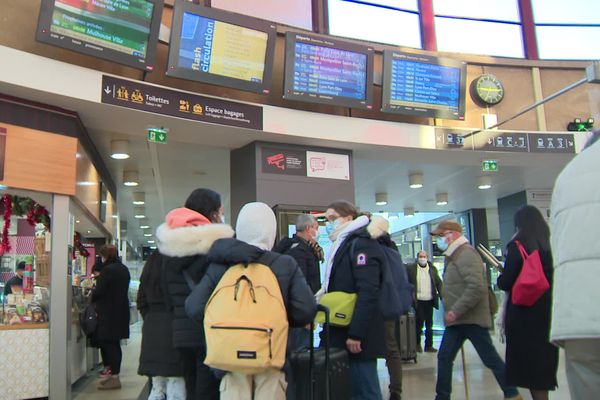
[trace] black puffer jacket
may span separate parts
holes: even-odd
[[[317,257],[311,247],[305,240],[295,235],[291,238],[283,238],[273,250],[273,251],[293,257],[302,271],[313,293],[315,293],[321,288],[320,273],[320,265]]]
[[[221,224],[210,224],[195,226],[188,226],[172,228],[165,223],[158,228],[156,233],[158,248],[164,261],[166,288],[173,314],[172,328],[173,332],[173,347],[178,348],[197,348],[205,346],[202,324],[198,324],[187,317],[184,307],[185,300],[191,292],[190,286],[186,280],[185,273],[189,276],[195,285],[202,279],[208,267],[208,261],[206,254],[215,240],[233,236],[233,231],[229,225]]]
[[[265,251],[241,241],[234,239],[222,239],[216,241],[209,252],[210,265],[203,279],[188,298],[186,302],[186,311],[188,316],[198,323],[202,322],[206,304],[219,281],[229,267],[241,263],[245,264],[259,260]],[[288,256],[280,255],[269,265],[278,281],[286,308],[289,323],[291,327],[303,327],[312,321],[316,313],[316,303],[312,293],[294,259]]]
[[[92,292],[92,301],[95,305],[98,316],[98,325],[95,334],[95,339],[101,341],[117,341],[121,339],[129,338],[129,327],[130,317],[128,293],[130,280],[130,276],[128,268],[119,261],[114,261],[105,265],[97,279],[95,288]]]
[[[169,377],[176,376],[183,376],[183,369],[181,353],[173,348],[173,332],[172,328],[173,314],[166,291],[165,271],[163,267],[163,257],[157,252],[150,256],[141,274],[137,300],[137,306],[143,318],[142,337],[138,371],[140,375]]]
[[[358,295],[351,323],[348,327],[330,327],[330,343],[331,347],[346,348],[346,340],[349,338],[361,341],[362,353],[349,355],[353,358],[368,360],[384,357],[386,353],[384,325],[383,318],[379,311],[379,294],[381,278],[381,265],[384,255],[377,240],[380,239],[384,245],[390,245],[386,240],[387,221],[374,216],[368,227],[359,229],[349,234],[335,254],[327,292],[338,291],[353,293]],[[354,253],[350,254],[353,241],[354,243]],[[385,228],[380,225],[385,224]]]

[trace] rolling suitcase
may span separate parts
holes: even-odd
[[[399,338],[401,358],[404,361],[412,361],[417,362],[416,323],[415,314],[411,312],[401,316],[399,322]]]
[[[338,400],[351,399],[351,384],[349,360],[346,349],[330,348],[327,333],[324,346],[315,350],[312,335],[310,348],[294,351],[290,356],[290,361],[294,384],[290,394],[288,390],[288,399],[301,400]],[[318,304],[318,311],[324,311],[327,324],[329,321],[329,311],[327,307]],[[312,332],[315,328],[311,323]]]

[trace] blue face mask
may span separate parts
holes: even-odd
[[[448,246],[449,246],[444,236],[438,236],[436,240],[437,247],[441,250],[443,251],[447,250]]]
[[[336,220],[327,222],[325,227],[326,229],[327,234],[330,235],[339,225],[341,220],[337,219]]]

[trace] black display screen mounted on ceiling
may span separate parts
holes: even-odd
[[[428,117],[448,119],[464,120],[465,110],[466,62],[426,55],[412,54],[386,50],[384,56],[382,100],[382,112],[413,115]]]
[[[368,109],[372,109],[372,91],[374,50],[372,48],[330,38],[319,37],[310,35],[288,32],[286,38],[285,74],[284,95],[285,99],[333,105],[346,107]]]
[[[272,66],[276,37],[276,26],[269,22],[198,5],[183,1],[177,1],[174,8],[170,42],[167,75],[179,78],[235,88],[242,90],[266,94],[270,92]]]
[[[61,47],[147,71],[153,71],[163,6],[163,0],[41,0],[41,5],[36,35],[36,39],[41,42]]]

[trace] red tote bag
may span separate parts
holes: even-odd
[[[550,289],[550,285],[544,273],[538,249],[528,255],[525,249],[520,242],[516,241],[516,243],[523,259],[523,264],[522,269],[512,289],[511,295],[513,304],[517,305],[530,307],[534,305],[544,293]]]

